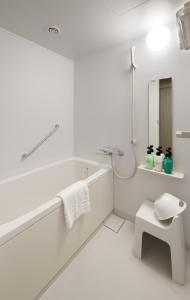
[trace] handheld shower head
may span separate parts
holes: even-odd
[[[136,47],[134,46],[132,46],[130,50],[131,54],[131,68],[135,70],[136,69],[135,58],[135,53]]]

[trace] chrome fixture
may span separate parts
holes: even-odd
[[[124,152],[117,148],[110,147],[108,146],[109,147],[104,147],[99,149],[96,154],[99,155],[104,155],[111,156],[113,155],[124,156]]]
[[[58,124],[56,124],[51,132],[48,133],[37,145],[28,152],[23,154],[22,153],[21,159],[22,161],[26,159],[32,154],[44,143],[60,128],[60,125]]]
[[[190,1],[188,1],[188,2],[184,4],[183,8],[182,8],[177,12],[176,16],[177,18],[178,30],[180,42],[180,47],[182,50],[186,50],[190,49]]]
[[[177,131],[176,133],[176,137],[179,138],[183,138],[190,139],[190,131]]]

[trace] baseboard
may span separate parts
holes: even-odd
[[[120,217],[129,221],[130,222],[135,223],[135,217],[132,216],[124,213],[117,209],[114,209],[113,211],[115,215],[116,215]],[[186,250],[189,251],[190,251],[190,244],[187,244],[186,242]]]

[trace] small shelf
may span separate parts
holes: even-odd
[[[138,169],[149,173],[156,174],[162,176],[172,177],[178,179],[183,179],[184,177],[184,173],[173,171],[172,174],[167,174],[163,172],[159,172],[154,170],[151,170],[147,169],[144,165],[140,165],[139,164]]]

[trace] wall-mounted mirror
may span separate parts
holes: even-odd
[[[163,146],[164,152],[167,147],[172,147],[172,78],[163,78],[165,79],[152,80],[149,84],[149,145],[154,145],[154,147]]]

